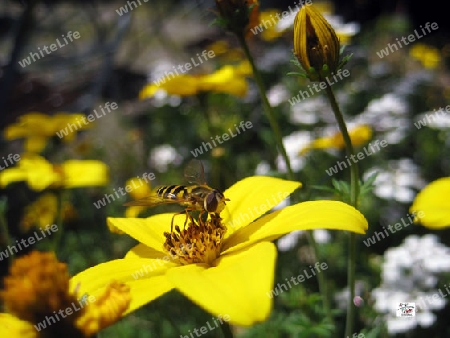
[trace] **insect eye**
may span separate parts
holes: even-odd
[[[216,193],[217,192],[213,191],[206,196],[204,203],[205,210],[208,212],[214,212],[217,210],[218,204],[218,198],[216,197]]]

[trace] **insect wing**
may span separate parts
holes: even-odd
[[[184,171],[184,175],[187,180],[190,184],[201,185],[206,185],[206,182],[204,168],[203,164],[200,160],[194,159],[189,162]]]
[[[182,202],[184,202],[177,199],[175,195],[171,196],[167,196],[167,198],[162,197],[158,195],[156,191],[157,191],[159,187],[156,187],[154,191],[148,196],[144,198],[137,200],[128,202],[123,205],[126,206],[146,206],[151,207],[164,204],[174,204]]]

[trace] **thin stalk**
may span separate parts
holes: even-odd
[[[257,85],[265,111],[275,138],[277,145],[286,164],[287,170],[287,177],[290,181],[295,179],[287,153],[282,141],[282,135],[273,110],[267,98],[266,92],[262,78],[254,60],[244,36],[238,35],[237,37],[252,68],[254,79]],[[324,309],[329,322],[334,325],[326,289],[326,281],[325,274],[322,273],[318,278],[319,289],[322,296]],[[307,231],[307,236],[309,243],[313,250],[316,258],[318,255],[317,246],[313,237],[312,231]]]
[[[257,85],[265,111],[275,138],[277,146],[282,156],[285,161],[288,173],[288,179],[294,180],[294,177],[289,158],[286,151],[282,141],[282,135],[278,124],[276,120],[275,115],[271,106],[267,98],[266,92],[262,78],[260,73],[255,63],[244,36],[238,35],[238,39],[251,66],[253,73],[254,79]]]
[[[355,296],[355,289],[356,245],[356,236],[354,233],[350,233],[349,242],[349,246],[348,267],[347,276],[349,288],[349,297],[347,307],[345,337],[352,336],[355,312],[355,307],[353,303],[353,300]],[[347,156],[351,158],[354,156],[354,149],[342,114],[337,103],[333,92],[330,86],[327,84],[326,91],[327,97],[330,103],[345,143]],[[357,163],[351,161],[350,169],[351,173],[350,184],[350,204],[357,209],[359,190],[359,172]]]

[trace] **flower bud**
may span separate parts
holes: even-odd
[[[251,28],[258,23],[259,16],[258,9],[259,5],[257,0],[215,0],[217,9],[218,9],[224,28],[238,35],[246,35]]]
[[[334,30],[318,10],[311,5],[303,5],[297,14],[294,23],[294,53],[308,77],[312,81],[321,81],[326,77],[330,75],[336,71],[339,65],[340,47],[339,40]]]

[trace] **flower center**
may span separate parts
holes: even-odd
[[[175,230],[171,233],[165,232],[166,240],[164,244],[164,249],[174,258],[178,259],[181,264],[184,265],[195,263],[205,263],[210,264],[219,256],[223,237],[227,230],[220,220],[222,220],[218,214],[211,213],[205,222],[201,217],[197,220],[189,216],[190,222],[186,230],[180,230],[179,226],[175,226]]]

